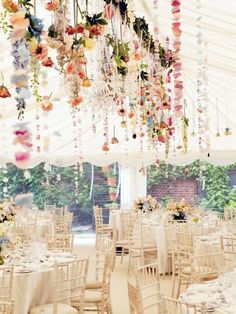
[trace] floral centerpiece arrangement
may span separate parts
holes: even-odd
[[[158,204],[157,200],[150,195],[146,196],[148,197],[141,197],[134,201],[134,208],[137,212],[146,213],[152,212],[157,210],[160,209],[160,205]]]
[[[15,214],[16,216],[17,211],[17,207],[15,203],[10,201],[5,201],[1,203],[0,204],[0,224],[7,222],[9,222],[13,221]]]
[[[15,216],[17,212],[17,207],[15,203],[7,200],[6,200],[1,203],[0,204],[0,264],[1,266],[4,262],[4,258],[3,260],[2,252],[3,248],[7,248],[11,246],[11,244],[14,244],[14,242],[10,235],[9,231],[11,222],[13,222]]]
[[[182,199],[179,201],[170,200],[167,204],[167,208],[166,206],[167,211],[171,213],[173,219],[176,220],[186,220],[188,216],[194,213],[194,209],[192,208],[191,204],[184,199]]]

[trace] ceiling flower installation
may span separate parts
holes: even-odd
[[[96,135],[96,127],[94,122],[97,116],[103,116],[103,132],[104,140],[101,144],[101,151],[109,152],[111,145],[118,145],[122,139],[118,138],[114,128],[109,133],[110,113],[120,118],[120,128],[125,129],[125,140],[139,140],[141,152],[144,144],[149,148],[157,152],[163,146],[168,157],[171,140],[182,144],[174,146],[187,153],[188,121],[182,101],[183,95],[183,84],[181,70],[181,19],[180,14],[181,0],[172,0],[170,8],[173,18],[172,28],[173,42],[168,37],[162,43],[156,27],[153,35],[145,18],[136,16],[133,0],[101,0],[102,6],[100,12],[95,12],[89,5],[87,0],[85,7],[81,8],[78,1],[60,0],[44,1],[43,7],[51,17],[50,25],[45,26],[42,19],[37,16],[37,9],[30,0],[21,0],[17,2],[12,0],[2,0],[2,6],[4,10],[2,22],[2,30],[9,35],[12,47],[11,51],[13,64],[11,76],[11,81],[15,88],[13,96],[3,82],[0,88],[0,97],[4,98],[9,97],[15,98],[19,119],[23,120],[28,98],[33,97],[38,109],[50,115],[54,108],[50,89],[46,95],[41,95],[40,81],[39,77],[41,67],[46,71],[53,68],[58,76],[62,77],[67,88],[68,101],[75,123],[75,128],[81,128],[80,123],[84,108],[91,113],[93,130]],[[77,130],[75,144],[77,150],[82,132]],[[177,139],[176,131],[178,127],[183,129],[181,138]],[[71,1],[74,6],[71,10]]]

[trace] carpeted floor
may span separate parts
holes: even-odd
[[[112,300],[113,314],[129,314],[129,307],[127,287],[127,279],[128,261],[128,257],[124,258],[122,265],[120,262],[120,258],[121,257],[117,256],[116,261],[116,266],[112,274],[111,285],[111,292]],[[95,238],[92,237],[88,238],[79,238],[79,237],[75,239],[76,252],[77,250],[81,256],[88,256],[90,261],[89,272],[88,280],[94,278],[95,262]],[[164,281],[161,277],[161,292],[165,295],[170,296],[171,286],[171,280],[170,276],[165,276]]]

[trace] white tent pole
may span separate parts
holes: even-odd
[[[129,166],[129,167],[121,165],[121,184],[120,188],[121,204],[121,208],[127,209],[131,209],[133,204],[134,200],[140,197],[146,196],[147,192],[147,184],[146,175],[144,176],[140,174],[139,169],[138,167],[133,167]]]

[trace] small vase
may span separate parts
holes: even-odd
[[[4,264],[4,260],[2,255],[1,252],[2,251],[0,246],[0,265],[3,265]]]
[[[186,220],[186,218],[187,218],[185,213],[183,212],[179,212],[179,214],[178,215],[174,214],[173,214],[172,218],[173,216],[173,220]]]

